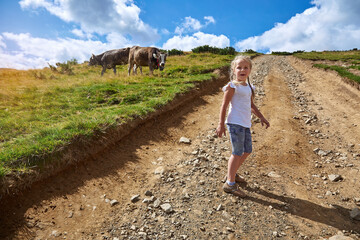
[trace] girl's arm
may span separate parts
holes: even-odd
[[[269,123],[262,114],[253,102],[253,100],[251,100],[251,108],[253,113],[259,118],[260,118],[262,126],[265,124],[266,125],[266,129],[271,126],[270,125]]]
[[[218,136],[222,138],[222,134],[226,135],[225,130],[225,117],[227,108],[234,94],[235,90],[235,89],[228,86],[224,94],[223,101],[220,109],[219,124],[216,130]]]

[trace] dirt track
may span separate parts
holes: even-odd
[[[228,138],[216,138],[215,133],[222,96],[219,89],[148,123],[140,127],[129,136],[91,159],[56,177],[39,183],[19,197],[3,202],[1,212],[0,238],[17,239],[259,239],[326,239],[340,232],[355,239],[360,239],[360,222],[350,218],[350,211],[360,203],[360,169],[360,91],[345,83],[334,73],[312,68],[310,63],[290,57],[263,56],[255,59],[251,78],[257,89],[257,104],[272,126],[266,130],[254,119],[253,134],[254,152],[239,170],[250,184],[243,186],[248,195],[247,199],[239,199],[224,193],[221,188],[230,149]],[[169,203],[173,212],[167,213],[145,194],[148,189],[161,204]],[[332,182],[329,177],[332,173],[342,175],[341,181]],[[183,136],[192,140],[191,144],[178,143]],[[140,200],[134,203],[130,201],[131,197],[138,194]],[[115,199],[119,202],[113,206],[108,202]],[[143,203],[144,198],[151,203]]]

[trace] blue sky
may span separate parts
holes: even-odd
[[[154,46],[165,49],[179,49],[188,51],[197,46],[206,45],[221,47],[233,46],[237,51],[251,49],[265,53],[275,51],[347,50],[360,47],[360,0],[255,0],[251,1],[237,0],[226,0],[222,1],[204,0],[191,1],[159,0],[146,1],[141,0],[30,0],[12,1],[0,0],[0,67],[21,69],[38,68],[75,58],[80,62],[88,60],[92,53],[98,54],[107,50],[135,45],[146,46]]]

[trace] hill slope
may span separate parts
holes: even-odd
[[[86,162],[55,177],[39,183],[21,196],[2,202],[1,230],[3,237],[22,239],[27,237],[41,239],[55,238],[78,239],[269,239],[277,237],[288,239],[315,239],[328,238],[341,231],[355,239],[360,238],[360,222],[350,218],[349,210],[354,209],[359,198],[360,178],[360,144],[359,112],[360,92],[342,81],[336,74],[311,67],[307,62],[290,57],[263,56],[254,59],[254,67],[251,78],[257,89],[257,104],[272,125],[266,131],[255,121],[253,128],[254,152],[239,171],[248,181],[248,186],[243,186],[248,196],[245,200],[224,193],[221,188],[230,152],[228,137],[219,139],[215,135],[219,110],[223,94],[218,90],[198,98],[141,126],[127,137]],[[167,213],[154,202],[144,203],[146,190],[162,203],[169,203],[174,211]],[[178,142],[182,136],[192,139],[188,146]],[[332,173],[341,175],[342,180],[331,182]],[[139,201],[132,203],[131,197],[139,194]],[[112,206],[110,200],[117,200]]]

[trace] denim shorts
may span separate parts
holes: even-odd
[[[249,153],[253,152],[252,151],[252,140],[251,135],[250,128],[246,128],[240,125],[227,123],[227,126],[229,131],[230,139],[232,146],[232,154],[235,155],[241,156],[244,152]]]

